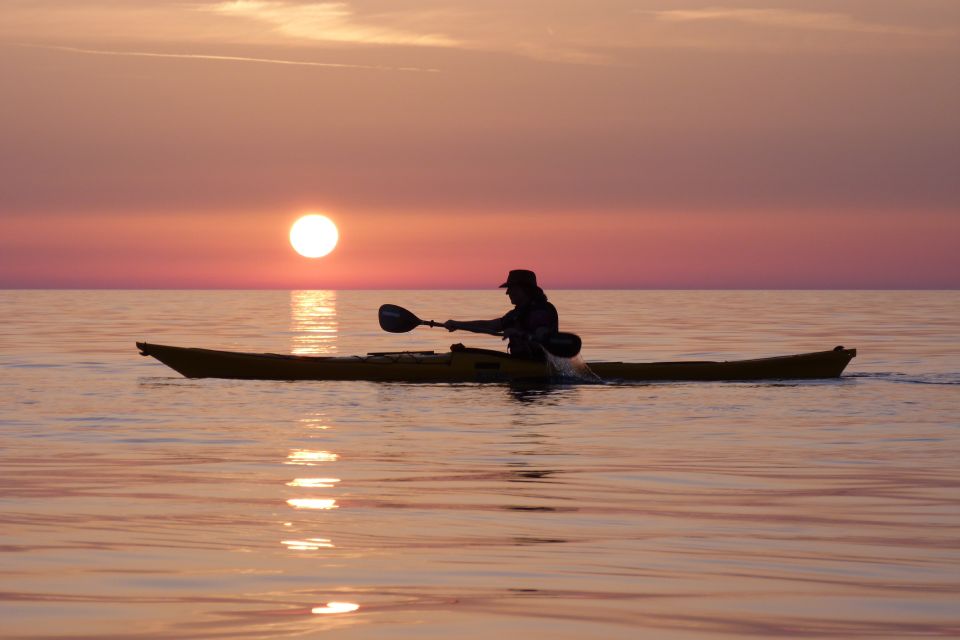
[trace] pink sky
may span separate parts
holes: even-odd
[[[960,286],[960,103],[960,5],[950,0],[800,0],[771,3],[620,0],[547,1],[166,2],[45,0],[0,5],[0,167],[0,287],[113,287],[442,288],[496,286],[510,267],[534,268],[548,287],[763,288],[955,288]],[[341,243],[331,256],[313,261],[290,249],[286,231],[299,214],[325,212],[340,226]]]

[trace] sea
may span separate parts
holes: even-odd
[[[377,324],[378,306],[400,304],[425,319],[486,319],[500,316],[510,306],[501,291],[334,291],[4,290],[0,295],[0,633],[5,640],[279,638],[391,639],[482,638],[717,640],[739,638],[960,638],[960,291],[548,291],[561,313],[561,329],[583,337],[583,360],[659,361],[750,358],[826,350],[839,345],[859,350],[841,379],[752,382],[567,383],[543,386],[188,379],[137,352],[135,341],[257,352],[336,356],[398,350],[447,350],[452,343],[501,349],[499,338],[423,327],[406,334],[385,334]]]

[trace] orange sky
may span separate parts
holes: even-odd
[[[112,287],[443,288],[496,286],[510,267],[534,268],[548,287],[953,288],[960,286],[960,85],[960,4],[949,0],[786,0],[773,3],[666,0],[389,1],[311,2],[260,0],[201,2],[43,0],[0,4],[0,270],[0,287]],[[286,232],[299,214],[324,212],[340,225],[341,243],[329,257],[310,261],[291,251]]]

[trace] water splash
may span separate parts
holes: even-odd
[[[544,351],[552,374],[556,377],[571,381],[583,383],[603,383],[603,380],[592,371],[587,364],[579,354],[572,358],[564,358],[553,355],[548,352]]]

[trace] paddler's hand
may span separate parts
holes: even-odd
[[[503,331],[502,340],[525,340],[527,337],[526,333],[518,329],[514,328],[508,328]]]
[[[450,319],[446,321],[441,325],[445,328],[450,332],[456,331],[459,327],[459,323],[454,320]]]

